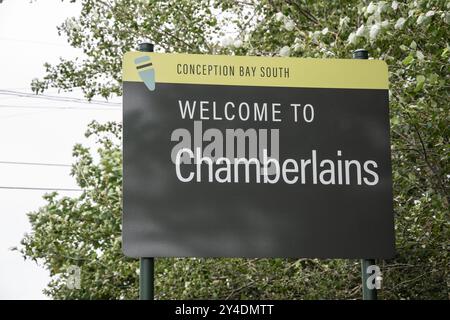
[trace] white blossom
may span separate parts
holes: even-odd
[[[431,10],[426,13],[426,17],[430,17],[434,16],[435,12]]]
[[[349,42],[347,43],[353,44],[357,43],[356,42],[357,37],[355,33],[356,32],[351,32],[347,40]]]
[[[402,29],[404,24],[406,21],[406,19],[402,17],[398,19],[394,26],[395,29]]]
[[[240,48],[243,44],[243,42],[239,39],[238,39],[234,41],[233,46],[236,48]]]
[[[321,32],[322,31],[316,31],[318,30],[314,31],[315,32],[311,33],[311,38],[312,42],[316,44],[319,43],[318,40],[319,36],[320,38]]]
[[[275,14],[275,17],[276,21],[280,21],[279,22],[283,20],[284,20],[285,17],[283,13],[279,12]]]
[[[379,16],[383,11],[385,7],[385,3],[384,2],[380,2],[377,7],[376,14]]]
[[[346,16],[347,17],[341,18],[340,17],[339,25],[340,27],[345,26],[347,25],[350,19],[350,18]]]
[[[67,29],[71,31],[78,31],[76,30],[80,29],[79,25],[75,18],[70,18],[66,20],[65,24]]]
[[[300,38],[296,38],[294,41],[294,43],[293,50],[296,51],[300,51],[298,50],[303,49],[304,45],[301,39]]]
[[[95,249],[95,254],[96,252],[97,257],[102,257],[104,253],[100,248],[96,248],[98,249]]]
[[[381,27],[385,28],[389,25],[389,21],[387,20],[385,20],[381,22]]]
[[[328,28],[326,27],[321,31],[322,35],[326,35],[328,32]]]
[[[424,55],[419,49],[416,53],[416,57],[421,61],[425,60],[424,59]]]
[[[370,29],[369,36],[371,40],[377,39],[376,38],[380,30],[380,25],[378,24],[374,24]]]
[[[422,24],[424,22],[425,18],[425,17],[422,13],[418,18],[416,22],[417,22],[418,25]]]
[[[223,47],[228,47],[233,45],[234,41],[232,37],[230,36],[226,36],[221,39],[221,43]]]
[[[97,20],[98,20],[99,16],[99,14],[95,11],[94,10],[91,14],[91,16],[94,21]]]
[[[391,6],[393,10],[397,10],[398,6],[398,2],[397,1],[393,1]]]
[[[293,49],[295,51],[299,51],[302,47],[301,43],[298,43],[298,42],[294,44]]]
[[[364,25],[362,25],[357,29],[356,34],[356,36],[360,36],[359,37],[363,36],[364,30],[365,29]]]
[[[377,4],[376,6],[373,2],[370,2],[367,8],[366,12],[370,14],[374,13],[377,8]]]
[[[441,14],[443,15],[444,22],[448,24],[450,24],[450,13],[446,12],[448,13],[443,14],[445,13]]]
[[[295,25],[294,21],[293,21],[290,19],[286,19],[284,23],[284,28],[288,31],[292,31],[294,29]]]
[[[281,48],[279,52],[279,55],[282,56],[286,56],[286,57],[290,55],[290,48],[287,46],[285,46]]]

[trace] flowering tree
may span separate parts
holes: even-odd
[[[361,47],[368,50],[372,58],[385,60],[389,67],[392,148],[397,255],[393,261],[379,261],[383,275],[382,298],[448,298],[449,180],[448,145],[449,139],[448,78],[450,5],[442,0],[390,1],[352,1],[206,0],[141,1],[137,0],[96,1],[83,0],[81,17],[68,19],[58,30],[67,35],[71,45],[83,49],[86,58],[79,60],[63,60],[57,65],[46,65],[47,75],[41,80],[33,80],[32,87],[38,94],[51,86],[66,90],[80,86],[88,99],[98,94],[106,98],[121,93],[121,56],[144,40],[157,44],[156,51],[171,52],[333,58],[350,58],[353,50]],[[50,270],[53,278],[46,293],[56,298],[137,298],[137,262],[122,256],[120,249],[121,179],[121,161],[120,144],[115,143],[120,137],[120,126],[92,124],[88,134],[98,138],[100,161],[95,163],[90,150],[76,145],[73,174],[85,192],[79,198],[61,198],[54,194],[46,196],[48,204],[29,216],[34,231],[23,239],[22,253],[25,257],[38,260]],[[158,259],[156,276],[157,298],[359,298],[361,291],[358,261],[340,260],[324,261],[300,259]],[[81,289],[69,289],[64,285],[67,269],[74,264],[81,267]]]

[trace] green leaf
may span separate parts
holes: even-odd
[[[406,66],[411,64],[414,60],[414,58],[412,54],[409,54],[402,62],[402,64]]]
[[[414,91],[417,92],[421,91],[422,90],[425,83],[426,77],[422,75],[418,75],[416,78],[416,86]]]

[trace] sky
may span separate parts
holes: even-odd
[[[57,63],[60,57],[69,58],[82,57],[82,52],[71,47],[64,36],[58,36],[56,27],[69,17],[78,16],[80,11],[80,5],[58,0],[4,0],[0,5],[0,299],[48,299],[42,291],[50,280],[48,271],[34,262],[23,259],[17,251],[11,251],[12,247],[19,246],[24,234],[31,230],[26,214],[36,210],[45,204],[42,196],[48,191],[36,190],[10,189],[14,187],[37,188],[78,188],[70,173],[70,166],[48,166],[24,164],[25,163],[46,163],[62,165],[69,165],[73,162],[72,149],[75,143],[91,144],[83,137],[88,124],[93,120],[101,122],[122,120],[121,105],[116,101],[108,105],[93,105],[77,99],[84,99],[78,90],[73,93],[59,92],[54,89],[44,92],[46,96],[77,98],[76,102],[46,97],[36,98],[17,94],[30,92],[30,83],[33,78],[41,78],[45,71],[43,66],[44,62]],[[78,195],[76,191],[66,191],[59,194],[70,196]],[[10,164],[17,161],[22,164]]]

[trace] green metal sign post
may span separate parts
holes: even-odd
[[[139,286],[139,296],[140,300],[154,300],[154,257],[141,257],[140,260]],[[144,52],[153,52],[154,48],[153,44],[147,43],[140,43],[138,50]]]
[[[377,300],[377,289],[375,288],[369,288],[368,285],[369,276],[368,269],[371,265],[375,265],[375,260],[373,259],[362,259],[361,262],[362,284],[363,301],[364,300]]]
[[[362,283],[363,299],[364,300],[377,300],[377,292],[376,288],[369,288],[368,285],[369,274],[368,271],[368,267],[372,265],[375,265],[375,260],[373,259],[362,259],[361,262]],[[353,59],[368,59],[368,51],[363,49],[358,49],[353,52]]]
[[[154,258],[140,258],[140,265],[139,288],[139,294],[140,300],[154,300]]]

